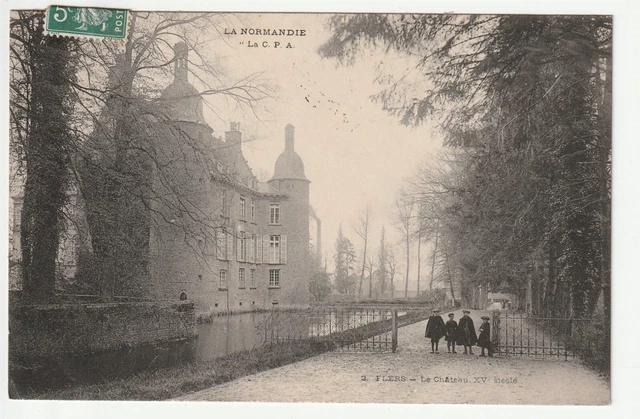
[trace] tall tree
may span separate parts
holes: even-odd
[[[388,268],[387,266],[389,257],[389,253],[388,248],[385,237],[385,228],[383,225],[381,232],[380,245],[378,253],[377,261],[379,269],[380,275],[380,295],[384,297],[386,289],[386,284],[388,276]]]
[[[401,233],[405,247],[406,261],[405,284],[405,299],[408,299],[409,280],[410,272],[410,266],[411,244],[414,239],[413,232],[414,215],[415,203],[413,197],[405,191],[401,191],[395,202],[394,217],[394,225],[399,232]]]
[[[416,235],[417,247],[417,296],[421,295],[420,285],[421,275],[421,245],[423,238],[423,217],[419,214],[424,211],[419,206],[418,214]]]
[[[396,263],[395,252],[393,248],[389,248],[387,260],[387,269],[389,274],[389,278],[391,290],[391,298],[395,298],[395,286],[394,282],[397,265]]]
[[[407,124],[418,124],[431,117],[439,118],[446,137],[446,145],[463,150],[449,176],[459,187],[442,196],[439,213],[442,248],[452,277],[457,271],[464,272],[465,290],[477,289],[474,284],[509,288],[522,295],[533,265],[543,266],[544,275],[535,272],[536,289],[540,290],[541,311],[554,315],[591,316],[600,295],[605,296],[605,313],[611,307],[608,299],[610,236],[610,100],[611,18],[606,16],[354,15],[335,17],[331,23],[335,35],[319,50],[322,55],[336,57],[345,62],[355,61],[362,47],[379,45],[416,63],[407,73],[378,78],[385,84],[376,101]],[[424,77],[408,77],[419,73]]]
[[[362,294],[362,287],[364,279],[365,269],[368,260],[367,257],[367,249],[369,236],[369,232],[371,213],[371,209],[368,204],[365,209],[362,211],[356,224],[352,225],[354,232],[359,236],[363,243],[363,247],[362,266],[359,285],[358,290],[358,298],[361,298]]]
[[[192,112],[202,112],[201,104],[195,105],[199,97],[221,96],[238,106],[253,111],[259,102],[269,96],[271,89],[252,74],[235,81],[225,78],[221,68],[204,54],[205,49],[218,39],[220,27],[235,17],[212,13],[150,13],[132,12],[128,42],[120,45],[89,40],[82,44],[81,78],[83,82],[74,85],[82,102],[79,112],[84,119],[93,121],[93,132],[84,133],[83,147],[76,159],[79,183],[91,236],[91,253],[89,263],[97,268],[91,275],[99,277],[100,293],[103,299],[110,300],[117,292],[138,295],[145,294],[148,272],[151,230],[171,229],[176,234],[170,239],[183,238],[185,252],[192,252],[205,269],[215,250],[215,232],[223,223],[210,208],[202,207],[194,197],[201,192],[189,182],[206,174],[216,174],[219,166],[213,163],[215,152],[202,136],[188,130],[174,120],[189,111],[175,106],[181,99],[194,102]],[[181,93],[184,97],[163,96],[167,82],[174,71],[172,75],[184,83],[174,83],[173,93]],[[171,148],[166,145],[166,135],[176,137],[178,146]],[[192,88],[185,90],[188,76],[200,86],[199,91]]]
[[[68,198],[71,170],[70,164],[74,145],[72,129],[74,98],[70,87],[74,81],[77,62],[74,40],[64,37],[50,37],[43,34],[44,13],[21,11],[12,16],[10,31],[11,69],[11,134],[13,157],[22,159],[24,178],[24,194],[21,218],[21,248],[23,291],[32,299],[38,301],[49,301],[55,293],[56,262],[61,232],[64,228],[64,208]]]
[[[366,270],[368,273],[369,282],[368,287],[368,299],[372,299],[374,295],[373,292],[374,287],[373,274],[375,270],[376,263],[374,255],[370,253],[367,259],[366,266],[365,265]]]
[[[355,251],[351,242],[348,238],[343,235],[341,224],[340,225],[335,245],[334,264],[335,262],[335,278],[334,278],[336,290],[338,293],[345,294],[352,294],[355,290],[355,284],[350,275],[355,259]]]

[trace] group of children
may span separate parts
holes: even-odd
[[[464,354],[473,354],[472,346],[476,345],[481,347],[481,357],[485,357],[485,349],[487,350],[489,358],[493,356],[493,349],[491,341],[490,325],[488,316],[481,316],[483,322],[479,329],[480,334],[477,337],[473,321],[469,315],[470,310],[463,310],[463,316],[457,324],[454,318],[453,312],[448,315],[449,319],[445,324],[443,319],[439,314],[439,310],[435,309],[429,318],[425,332],[425,337],[431,339],[431,353],[438,353],[438,346],[440,339],[444,336],[447,343],[447,348],[449,353],[456,353],[456,345],[464,347]]]

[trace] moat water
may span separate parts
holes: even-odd
[[[265,330],[265,321],[271,315],[266,312],[254,312],[241,314],[213,317],[212,322],[198,324],[198,334],[195,353],[195,360],[200,361],[210,360],[233,353],[245,350],[250,350],[261,346],[266,341]],[[333,332],[342,331],[362,326],[370,322],[390,318],[390,312],[347,310],[334,311],[319,311],[310,316],[306,316],[293,312],[282,312],[276,322],[279,336],[288,338],[295,336],[323,336]],[[401,312],[398,316],[404,316],[406,312]],[[273,316],[270,323],[273,327]]]
[[[260,332],[260,326],[265,320],[267,313],[254,313],[248,313],[214,317],[211,323],[203,323],[198,325],[198,336],[195,356],[197,361],[210,360],[239,351],[252,349],[261,345],[263,336]]]

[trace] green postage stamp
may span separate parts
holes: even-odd
[[[45,21],[45,33],[52,35],[97,38],[120,40],[126,41],[128,28],[128,10],[97,8],[67,7],[57,6],[52,6],[47,9]]]

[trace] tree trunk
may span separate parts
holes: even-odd
[[[429,291],[431,292],[433,288],[434,278],[435,265],[437,253],[438,238],[439,236],[438,231],[439,223],[439,219],[436,223],[436,232],[434,248],[433,255],[431,271],[431,276],[429,286]],[[454,307],[455,305],[455,300],[454,302]],[[453,299],[453,295],[452,293],[452,297]]]
[[[56,261],[58,252],[60,232],[64,222],[64,207],[67,201],[71,143],[67,111],[69,106],[70,88],[70,78],[74,76],[70,68],[71,56],[69,51],[70,39],[63,37],[44,37],[40,29],[33,34],[32,47],[32,62],[28,64],[32,66],[32,92],[29,117],[32,128],[28,135],[25,153],[27,157],[27,167],[24,191],[24,198],[21,216],[21,248],[23,279],[23,291],[31,301],[46,302],[54,297],[56,276]]]
[[[361,298],[362,294],[362,288],[364,277],[366,261],[367,249],[367,239],[365,239],[364,243],[363,262],[360,279],[358,295],[358,298]]]
[[[548,258],[548,277],[543,304],[543,314],[546,316],[553,316],[554,303],[555,297],[555,291],[557,287],[556,253],[555,239],[552,236],[549,243]]]
[[[453,279],[451,272],[450,265],[450,260],[448,255],[449,254],[445,252],[445,261],[447,268],[448,277],[449,281],[451,295],[455,307],[455,301],[456,301],[454,292]]]
[[[406,268],[405,289],[405,299],[408,300],[408,285],[409,279],[410,257],[410,238],[409,231],[407,231],[406,238]]]

